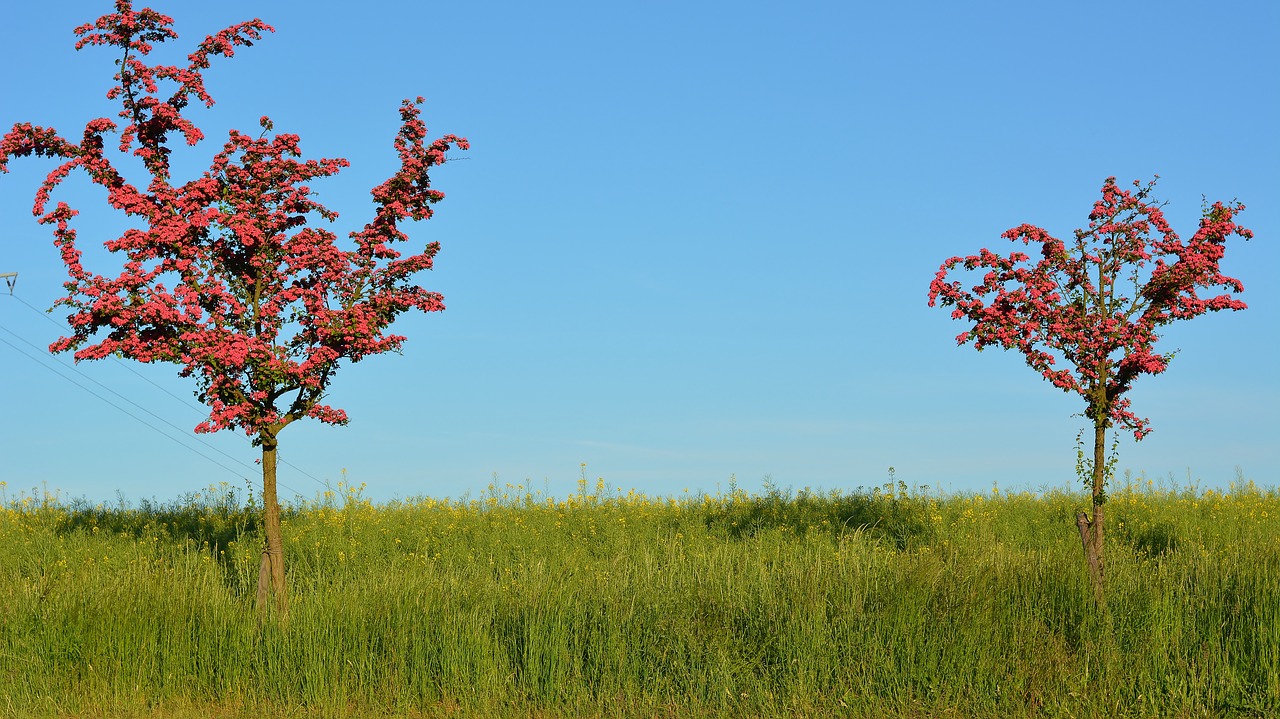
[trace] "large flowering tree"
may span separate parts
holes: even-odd
[[[1167,224],[1160,205],[1150,197],[1156,181],[1143,185],[1135,180],[1133,192],[1117,186],[1114,177],[1106,180],[1089,216],[1088,228],[1077,229],[1070,245],[1038,227],[1024,223],[1003,233],[1005,239],[1039,247],[1040,259],[1033,264],[1029,255],[1015,250],[1006,256],[983,249],[976,255],[949,258],[930,284],[929,303],[952,307],[952,318],[970,321],[972,326],[956,338],[959,345],[971,343],[979,350],[991,345],[1022,352],[1028,365],[1061,390],[1081,395],[1094,431],[1092,460],[1082,462],[1092,493],[1092,516],[1080,511],[1077,524],[1099,599],[1103,599],[1103,543],[1105,488],[1108,472],[1105,458],[1106,430],[1114,424],[1131,432],[1138,441],[1150,432],[1149,421],[1134,414],[1126,394],[1138,376],[1163,373],[1173,355],[1155,350],[1159,327],[1213,311],[1246,309],[1246,305],[1232,294],[1244,291],[1240,281],[1222,274],[1219,267],[1227,238],[1234,235],[1249,239],[1253,232],[1233,222],[1243,204],[1217,202],[1204,208],[1197,232],[1185,243]],[[948,276],[956,270],[985,271],[979,283],[969,288]],[[1202,290],[1226,291],[1203,297]]]
[[[317,219],[332,221],[337,215],[314,200],[308,181],[336,174],[349,163],[341,159],[303,160],[297,134],[275,134],[267,116],[256,136],[233,131],[204,174],[185,182],[174,182],[170,170],[170,139],[175,135],[195,146],[205,136],[184,113],[192,99],[213,106],[201,75],[215,55],[228,57],[274,29],[257,18],[204,38],[183,67],[144,63],[154,44],[176,38],[171,18],[148,8],[134,11],[130,0],[116,0],[116,11],[75,29],[78,48],[108,45],[122,54],[109,98],[121,102],[120,123],[104,118],[89,121],[77,143],[49,128],[17,123],[0,142],[0,172],[12,157],[35,155],[62,160],[37,190],[33,214],[51,228],[69,276],[62,304],[70,308],[71,335],[51,344],[51,352],[73,351],[77,361],[118,355],[144,362],[172,362],[199,382],[198,396],[211,410],[196,432],[240,429],[261,446],[265,542],[258,591],[259,607],[265,606],[270,588],[281,610],[287,611],[283,549],[276,485],[278,433],[304,416],[330,424],[345,424],[346,414],[322,401],[340,362],[398,349],[406,338],[386,331],[397,315],[413,308],[426,312],[443,310],[442,297],[413,283],[414,273],[431,268],[439,244],[429,243],[418,254],[402,254],[395,246],[408,240],[401,224],[429,218],[443,194],[430,188],[428,169],[444,162],[447,149],[468,147],[466,139],[448,135],[428,143],[416,102],[406,100],[400,108],[401,127],[394,143],[401,167],[373,191],[374,217],[341,248],[334,233],[313,225]],[[124,265],[117,276],[98,274],[82,265],[72,220],[78,212],[62,201],[50,207],[52,191],[75,170],[107,190],[107,202],[141,225],[104,244]],[[117,169],[120,155],[107,152],[106,134],[118,133],[118,151],[138,157],[149,175],[146,185],[131,184]],[[162,97],[162,84],[173,91]]]

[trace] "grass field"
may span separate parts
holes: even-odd
[[[374,505],[350,485],[287,509],[284,527],[292,606],[288,622],[258,621],[253,605],[261,540],[255,511],[224,486],[170,504],[110,507],[60,501],[41,492],[5,497],[0,522],[0,717],[504,716],[519,717],[1125,717],[1276,716],[1280,701],[1280,493],[1242,480],[1223,493],[1120,480],[1108,503],[1108,615],[1096,613],[1073,516],[1087,499],[1064,491],[945,496],[892,484],[856,493],[767,492],[651,498],[584,481],[576,494],[558,501],[509,485],[463,501],[413,500]]]

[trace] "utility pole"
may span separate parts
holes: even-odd
[[[10,295],[12,295],[18,272],[11,272],[9,273],[0,273],[0,278],[4,279],[8,287]]]

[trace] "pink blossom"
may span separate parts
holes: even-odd
[[[1086,415],[1125,427],[1139,440],[1150,433],[1149,421],[1132,413],[1124,395],[1138,376],[1166,371],[1170,357],[1153,351],[1160,326],[1212,311],[1246,309],[1246,304],[1231,295],[1243,291],[1243,284],[1218,270],[1226,238],[1234,234],[1249,240],[1254,233],[1232,222],[1245,205],[1217,202],[1205,210],[1197,234],[1184,244],[1168,225],[1158,204],[1149,198],[1155,183],[1134,183],[1137,191],[1119,189],[1113,176],[1104,182],[1101,199],[1093,204],[1088,229],[1077,229],[1072,248],[1040,228],[1024,224],[1002,233],[1005,239],[1042,245],[1042,260],[1030,265],[1028,255],[1014,251],[1006,258],[983,248],[978,255],[948,258],[930,283],[929,305],[952,306],[951,318],[972,320],[974,326],[956,338],[959,345],[971,342],[979,349],[992,344],[1022,352],[1028,365],[1057,387],[1080,395],[1086,401]],[[986,270],[981,283],[966,291],[959,281],[946,281],[955,269]],[[1075,371],[1051,369],[1058,359],[1067,359]],[[1201,298],[1199,290],[1226,289],[1212,298]],[[1120,284],[1132,279],[1128,296]]]
[[[51,351],[74,351],[78,360],[118,355],[146,362],[176,362],[181,376],[194,377],[210,414],[196,432],[237,428],[256,438],[306,416],[328,424],[345,424],[346,412],[321,403],[340,363],[399,348],[406,338],[386,332],[398,315],[412,308],[427,312],[444,310],[442,297],[410,282],[415,273],[430,268],[440,245],[431,242],[415,255],[397,248],[409,239],[402,222],[428,219],[444,194],[430,187],[429,169],[445,162],[447,150],[470,147],[466,139],[451,134],[429,142],[419,111],[422,98],[400,104],[401,127],[393,142],[400,169],[372,190],[373,218],[351,236],[355,249],[341,250],[334,232],[305,224],[311,213],[331,222],[338,216],[315,200],[310,181],[336,174],[349,163],[337,158],[304,160],[297,134],[270,134],[273,122],[263,114],[258,137],[232,130],[203,176],[179,185],[170,181],[171,135],[195,146],[205,136],[184,113],[191,98],[213,106],[202,77],[214,56],[231,57],[236,47],[249,45],[274,29],[257,19],[228,27],[201,42],[183,67],[146,64],[154,44],[178,38],[169,17],[149,9],[133,10],[130,0],[116,0],[116,12],[77,28],[77,49],[92,46],[114,47],[124,58],[107,98],[120,102],[120,125],[101,117],[88,123],[78,144],[65,139],[53,129],[18,122],[0,141],[0,173],[12,157],[41,156],[60,161],[36,191],[33,213],[51,228],[69,277],[68,294],[57,303],[69,308],[72,334],[51,344]],[[107,190],[107,203],[141,225],[105,245],[124,259],[119,276],[98,275],[81,267],[76,233],[69,223],[78,213],[62,201],[46,212],[54,190],[75,170]],[[149,176],[145,187],[128,182],[105,152],[105,134],[118,133],[118,149],[140,159]],[[159,97],[160,79],[178,86],[170,96]]]

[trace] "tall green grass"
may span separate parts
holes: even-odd
[[[1108,615],[1095,613],[1073,516],[1087,498],[1063,492],[944,496],[894,485],[850,493],[784,492],[651,498],[582,483],[578,493],[559,501],[508,486],[469,501],[411,500],[375,505],[350,486],[289,508],[284,523],[292,607],[287,623],[258,620],[253,605],[261,542],[255,510],[220,488],[167,505],[105,507],[63,502],[36,493],[6,502],[0,521],[0,716],[577,716],[1120,717],[1275,716],[1280,703],[1280,493],[1242,482],[1227,492],[1181,490],[1131,482],[1113,492],[1108,508]]]

